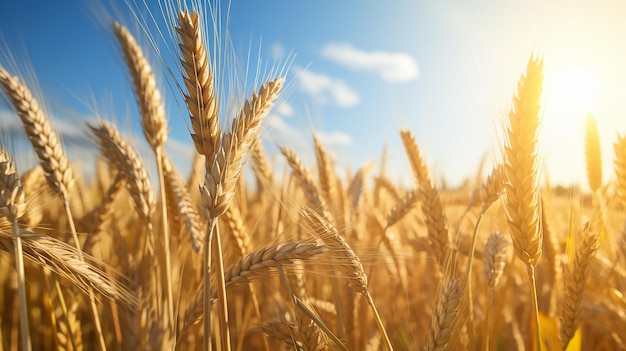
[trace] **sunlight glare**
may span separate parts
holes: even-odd
[[[545,78],[546,100],[548,108],[554,113],[560,115],[568,115],[572,118],[578,119],[584,117],[587,113],[592,112],[597,109],[599,94],[597,80],[596,76],[588,69],[581,67],[571,67],[555,72],[552,77],[547,71]]]
[[[581,172],[572,172],[572,167],[578,167],[584,173],[584,159],[581,159],[584,151],[584,140],[586,121],[589,114],[599,114],[600,102],[600,87],[596,73],[589,65],[578,63],[556,65],[545,70],[544,85],[543,145],[547,155],[551,159],[557,159],[563,162],[569,162],[570,167],[553,169],[550,172],[557,177],[574,182],[582,182],[584,179],[573,179],[572,174]]]

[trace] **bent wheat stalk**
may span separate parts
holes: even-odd
[[[393,347],[378,311],[370,294],[367,287],[368,286],[367,277],[359,258],[348,244],[343,237],[341,237],[335,226],[330,223],[326,217],[319,214],[315,211],[305,208],[302,213],[303,218],[308,224],[312,228],[319,233],[324,233],[323,238],[329,248],[347,260],[348,264],[339,267],[344,270],[344,274],[350,279],[349,284],[353,291],[363,294],[374,314],[376,323],[383,338],[387,349],[392,351]]]
[[[300,241],[288,243],[281,243],[269,246],[253,251],[230,266],[224,273],[225,287],[230,287],[240,283],[247,283],[255,279],[266,277],[271,273],[276,271],[278,266],[286,267],[294,263],[296,260],[303,261],[311,260],[317,256],[328,251],[328,247],[310,239],[306,239]],[[185,312],[185,325],[191,325],[202,317],[203,294],[201,290],[188,306]],[[213,288],[211,292],[211,299],[217,298],[217,288]]]
[[[132,308],[138,305],[137,297],[125,285],[109,276],[96,266],[103,264],[88,255],[83,256],[84,260],[77,259],[77,249],[58,240],[29,231],[21,229],[18,233],[22,239],[24,257],[39,265],[52,271],[67,279],[74,285],[86,294],[92,289],[105,297],[114,299],[124,305]],[[11,236],[1,233],[0,238],[0,249],[12,253],[14,245]]]
[[[33,96],[30,89],[16,76],[12,76],[0,65],[0,83],[18,114],[28,138],[37,154],[48,184],[53,191],[61,195],[71,231],[79,259],[83,261],[83,254],[77,233],[69,201],[69,193],[74,180],[67,156],[57,135],[44,111],[39,107],[39,103]],[[88,291],[91,311],[97,333],[100,350],[106,350],[99,314],[95,301],[95,296],[90,287]]]

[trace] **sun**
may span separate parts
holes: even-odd
[[[592,113],[598,108],[599,95],[599,91],[596,74],[590,69],[582,65],[571,65],[562,68],[558,68],[551,72],[546,72],[545,83],[546,105],[554,114],[578,120],[584,118],[588,113]]]
[[[595,116],[601,110],[599,77],[593,66],[578,63],[562,64],[557,63],[544,68],[544,97],[542,125],[542,146],[547,156],[552,160],[559,160],[562,165],[557,168],[551,168],[550,173],[556,177],[566,177],[571,179],[573,174],[578,174],[578,170],[584,172],[584,143],[586,122],[589,115]]]

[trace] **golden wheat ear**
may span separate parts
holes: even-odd
[[[95,124],[90,124],[89,127],[96,138],[101,152],[110,164],[114,166],[125,178],[129,192],[133,200],[137,212],[140,218],[146,223],[151,223],[151,219],[156,206],[154,191],[145,166],[136,152],[122,137],[117,128],[113,125],[105,121]]]
[[[565,269],[563,298],[561,307],[559,332],[562,344],[562,349],[566,350],[569,343],[578,327],[582,306],[583,297],[587,278],[592,260],[599,248],[599,244],[601,225],[601,212],[594,212],[577,239],[575,246],[575,254],[569,266]]]
[[[14,107],[22,123],[27,136],[37,154],[49,185],[56,193],[67,195],[74,180],[68,159],[58,136],[45,113],[27,86],[16,76],[12,76],[4,67],[0,66],[0,84]]]
[[[305,239],[300,241],[292,242],[280,243],[264,247],[251,252],[234,263],[224,272],[224,276],[226,287],[229,288],[239,284],[251,282],[253,280],[265,278],[277,274],[277,268],[281,267],[285,268],[297,261],[303,261],[312,260],[319,255],[329,251],[329,247],[311,239]],[[188,326],[195,323],[201,319],[203,302],[203,292],[199,291],[190,303],[185,312],[185,325]],[[217,298],[217,288],[213,287],[211,293],[211,299]]]
[[[168,192],[168,204],[172,203],[172,211],[176,212],[171,216],[177,230],[173,231],[175,235],[181,231],[187,235],[195,253],[201,252],[205,234],[202,229],[202,223],[197,210],[192,203],[192,196],[181,176],[175,168],[170,159],[164,154],[163,160],[165,185]]]
[[[504,175],[505,207],[512,238],[516,254],[525,264],[535,266],[541,254],[541,233],[539,223],[539,190],[538,185],[539,173],[538,136],[540,121],[540,103],[543,86],[543,61],[532,57],[527,66],[525,75],[519,80],[517,96],[513,98],[513,106],[510,112],[506,132]]]
[[[410,131],[405,129],[401,129],[400,133],[404,147],[412,169],[415,181],[419,185],[422,183],[430,183],[430,175],[428,169],[420,151],[417,145],[415,137]]]
[[[539,168],[539,154],[538,137],[540,121],[541,105],[541,98],[543,90],[543,60],[531,56],[526,68],[526,74],[521,77],[518,83],[517,95],[513,97],[513,105],[508,117],[505,134],[503,184],[505,195],[504,205],[515,252],[520,260],[526,264],[531,288],[532,303],[535,320],[532,328],[537,349],[541,348],[536,286],[535,279],[535,268],[542,251],[542,235],[540,223]]]
[[[587,118],[585,134],[585,157],[588,183],[591,190],[595,193],[602,187],[602,164],[601,147],[597,124],[592,114],[588,114]]]
[[[327,152],[318,138],[314,133],[313,138],[315,149],[321,194],[324,201],[331,209],[333,206],[333,200],[336,195],[336,177],[331,160]]]
[[[219,149],[221,135],[219,111],[215,95],[214,78],[210,64],[200,20],[198,13],[194,12],[180,11],[178,15],[178,25],[176,29],[179,39],[179,47],[181,54],[181,63],[186,92],[184,96],[185,102],[189,112],[192,128],[192,138],[198,153],[205,156],[208,166],[212,163]]]
[[[28,319],[28,309],[26,291],[26,277],[24,265],[24,258],[23,245],[18,220],[24,215],[26,206],[24,189],[16,172],[13,162],[6,151],[0,148],[0,218],[5,218],[11,223],[14,246],[15,267],[17,274],[17,284],[19,303],[19,312],[21,342],[22,348],[30,351],[32,347],[30,329]]]
[[[113,21],[113,31],[120,44],[126,62],[132,78],[141,117],[142,126],[146,139],[154,151],[163,146],[167,139],[167,121],[160,91],[150,65],[144,56],[143,51],[127,28]]]
[[[165,261],[165,282],[167,293],[168,319],[170,330],[174,327],[174,300],[172,288],[172,284],[169,223],[168,218],[166,189],[164,175],[164,153],[162,148],[166,141],[168,132],[164,106],[153,72],[140,47],[127,29],[114,21],[113,26],[114,33],[119,42],[133,81],[141,118],[144,135],[156,157],[161,199],[161,221],[162,227],[160,240],[163,244],[163,254]]]
[[[83,253],[76,229],[70,205],[70,192],[74,179],[69,160],[58,136],[52,127],[50,121],[37,101],[33,96],[29,88],[16,77],[10,74],[0,65],[0,84],[17,112],[28,138],[37,154],[48,184],[52,190],[61,196],[70,229],[77,252],[78,259],[83,260]],[[102,332],[102,327],[92,287],[88,287],[91,311],[98,337],[99,348],[105,351],[106,347]]]
[[[305,208],[302,212],[302,217],[305,221],[315,232],[322,233],[322,237],[331,251],[335,251],[346,263],[340,267],[349,280],[349,285],[353,291],[362,294],[371,308],[380,333],[385,343],[385,347],[389,350],[394,350],[384,325],[368,289],[368,279],[360,259],[356,254],[351,247],[339,233],[337,229],[329,220],[328,213],[319,214],[318,212]]]
[[[616,140],[613,145],[614,149],[615,156],[614,165],[614,170],[616,177],[616,194],[623,205],[626,206],[626,135],[618,135]]]

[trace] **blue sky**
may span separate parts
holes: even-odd
[[[497,159],[499,119],[505,116],[517,81],[532,51],[544,55],[546,83],[543,150],[545,167],[553,183],[585,184],[583,142],[584,118],[588,111],[595,114],[602,136],[606,180],[610,180],[613,141],[617,132],[626,132],[626,107],[622,102],[626,84],[626,23],[626,5],[620,1],[430,1],[231,1],[229,31],[232,48],[244,65],[249,51],[253,62],[259,57],[267,64],[290,62],[286,90],[263,133],[267,150],[275,154],[277,144],[294,148],[310,167],[314,162],[310,131],[312,127],[335,155],[339,171],[350,165],[353,170],[369,162],[377,162],[386,146],[390,155],[390,175],[409,184],[410,174],[397,129],[412,129],[435,175],[454,186],[475,174],[482,158]],[[95,103],[108,119],[116,119],[123,128],[141,140],[134,97],[119,50],[107,25],[108,14],[94,8],[90,1],[0,1],[0,32],[6,44],[0,51],[5,62],[8,51],[20,61],[29,60],[28,65],[20,64],[21,70],[34,70],[47,106],[70,147],[83,145],[86,133],[81,120],[93,118],[92,107]],[[169,151],[177,156],[178,164],[185,168],[192,147],[178,92],[167,84],[167,74],[157,70],[162,79],[171,129]],[[114,17],[140,34],[124,1],[113,1],[105,6]],[[7,129],[16,121],[0,103],[0,118]],[[283,167],[279,157],[274,158],[278,167]],[[156,55],[150,54],[158,68]]]

